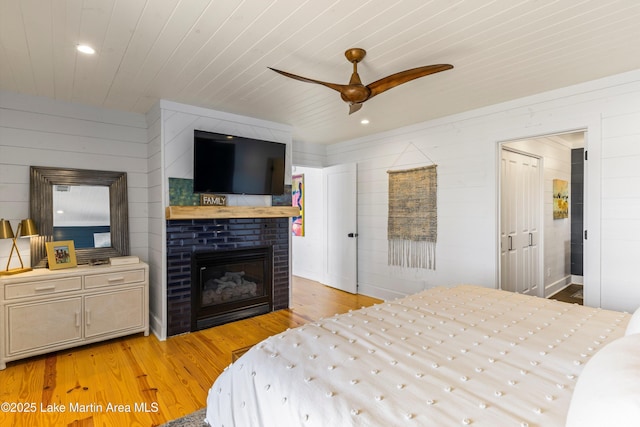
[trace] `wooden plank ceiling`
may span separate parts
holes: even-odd
[[[640,3],[636,0],[497,0],[493,1],[413,0],[235,0],[0,0],[0,90],[36,95],[73,102],[145,114],[160,98],[293,125],[295,142],[332,143],[640,68]],[[311,78],[337,83],[347,83],[352,69],[342,53],[350,47],[363,47],[369,53],[358,69],[365,84],[401,70],[429,64],[450,63],[456,68],[410,82],[369,100],[360,111],[350,116],[338,93],[322,86],[291,80],[267,69],[273,67]],[[91,44],[98,53],[87,57],[74,49],[78,43]],[[365,127],[359,123],[364,117],[372,122]]]

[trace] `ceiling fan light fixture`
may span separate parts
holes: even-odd
[[[363,125],[367,125],[371,122],[367,119],[363,119],[359,122]]]

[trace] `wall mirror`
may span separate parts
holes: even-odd
[[[31,238],[31,263],[33,267],[45,267],[47,258],[45,243],[58,240],[74,240],[78,265],[129,254],[128,207],[126,173],[120,172],[53,168],[32,166],[30,173],[30,216],[37,224],[40,236]]]
[[[110,204],[109,187],[96,185],[53,185],[53,237],[55,241],[73,240],[76,249],[82,248],[111,247],[110,234]]]

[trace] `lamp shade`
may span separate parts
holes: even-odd
[[[28,218],[21,221],[20,234],[20,236],[25,237],[38,235],[39,234],[35,222],[30,218]]]
[[[12,229],[11,226],[10,221],[4,219],[0,219],[0,239],[3,239],[14,238],[14,234]]]

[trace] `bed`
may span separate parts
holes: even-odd
[[[414,295],[313,322],[271,337],[256,345],[218,377],[209,391],[205,421],[215,427],[274,426],[451,426],[460,425],[489,426],[564,426],[576,383],[588,361],[610,343],[623,338],[631,315],[475,286],[464,285],[451,288],[437,287]]]

